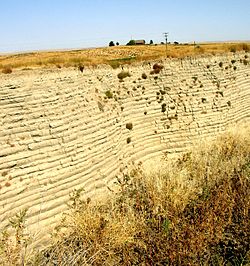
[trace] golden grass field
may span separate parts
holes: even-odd
[[[234,52],[243,50],[248,51],[250,50],[250,43],[205,43],[207,44],[168,45],[166,50],[166,45],[150,45],[128,46],[120,46],[88,49],[78,50],[58,51],[35,52],[5,55],[0,56],[0,68],[4,72],[8,73],[7,69],[21,68],[26,69],[36,67],[50,67],[54,66],[59,68],[64,67],[77,66],[81,65],[88,66],[93,66],[101,64],[108,64],[115,68],[123,64],[128,64],[140,61],[157,59],[165,57],[181,57],[205,54],[215,54],[227,52]]]

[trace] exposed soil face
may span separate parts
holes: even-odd
[[[84,188],[85,197],[107,193],[112,186],[115,178],[130,164],[140,161],[144,162],[163,155],[170,155],[185,151],[196,141],[202,138],[213,138],[231,125],[249,120],[250,112],[250,65],[246,60],[246,52],[220,56],[165,60],[156,63],[161,66],[156,72],[155,62],[126,66],[115,69],[109,67],[85,68],[81,71],[75,68],[24,70],[17,70],[9,74],[0,74],[0,145],[0,223],[2,228],[7,222],[9,217],[24,208],[28,207],[28,229],[41,232],[54,223],[62,212],[68,208],[65,203],[69,198],[69,193],[74,189]],[[129,74],[121,77],[117,76],[123,71]]]

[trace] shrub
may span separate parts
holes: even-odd
[[[133,126],[133,124],[131,123],[126,123],[126,128],[130,130],[132,130]]]
[[[102,103],[98,101],[97,103],[98,105],[99,110],[103,112],[104,112],[104,107]]]
[[[144,73],[142,73],[142,79],[147,79],[147,75]]]
[[[113,94],[112,91],[108,90],[105,92],[106,97],[109,99],[113,98]]]
[[[162,70],[164,68],[163,65],[161,65],[157,63],[156,62],[153,66],[154,71],[155,70],[158,69]]]
[[[130,77],[131,76],[129,72],[127,71],[123,71],[121,72],[116,76],[121,80],[122,80],[127,77]]]
[[[223,67],[223,63],[221,61],[219,64],[220,67]]]
[[[163,65],[161,65],[157,63],[156,62],[153,66],[153,70],[149,73],[152,74],[159,74],[162,69],[164,68]]]
[[[10,67],[4,67],[2,70],[3,75],[4,74],[8,74],[12,73],[12,68]]]
[[[243,62],[244,65],[247,65],[248,64],[248,60],[244,59]]]
[[[127,144],[131,143],[131,137],[128,137],[126,141],[127,141]]]
[[[163,103],[161,107],[162,109],[163,114],[165,111],[166,113],[166,103]]]
[[[112,60],[107,63],[114,69],[116,69],[120,67],[121,65],[119,61],[116,60]]]
[[[230,52],[235,53],[236,52],[236,48],[237,47],[233,46],[230,48]]]
[[[248,44],[244,43],[242,45],[242,50],[246,51],[244,52],[249,52],[250,50],[250,46]]]
[[[78,66],[79,71],[82,72],[83,72],[84,68],[84,65],[80,64]]]

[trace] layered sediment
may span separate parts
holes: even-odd
[[[213,138],[219,133],[225,131],[228,127],[237,123],[249,122],[250,112],[250,75],[249,52],[217,56],[179,59],[168,59],[158,62],[164,68],[157,74],[151,74],[155,62],[146,62],[132,66],[124,66],[124,70],[129,72],[130,76],[120,81],[117,76],[122,70],[103,66],[86,69],[82,72],[76,69],[50,69],[20,70],[8,75],[0,74],[0,219],[0,228],[4,228],[9,218],[24,208],[28,208],[27,217],[27,225],[29,230],[35,233],[45,231],[57,221],[60,214],[66,210],[70,192],[83,187],[86,198],[106,193],[113,185],[115,178],[123,172],[126,167],[134,162],[150,160],[154,158],[183,152],[199,139]]]

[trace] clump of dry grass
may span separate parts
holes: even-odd
[[[7,66],[3,68],[2,71],[3,74],[11,74],[12,72],[12,68],[8,66]]]
[[[237,43],[239,44],[234,44],[230,46],[229,47],[229,51],[232,52],[242,51],[249,52],[250,50],[250,45],[247,43]]]
[[[117,178],[114,197],[100,203],[81,199],[80,190],[70,196],[72,212],[66,215],[58,227],[50,245],[33,258],[32,265],[106,265],[243,265],[250,260],[250,226],[249,221],[250,199],[250,139],[249,128],[242,128],[241,130],[228,132],[220,137],[214,142],[203,144],[191,151],[184,154],[175,160],[167,160],[154,169],[143,169],[139,166]]]

